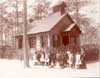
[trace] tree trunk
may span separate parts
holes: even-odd
[[[27,33],[27,2],[28,1],[24,0],[24,22],[23,31],[24,29],[23,34],[23,45],[24,57],[24,63],[25,67],[29,67],[29,59],[28,46]]]
[[[0,7],[0,12],[1,10],[0,17],[0,35],[1,39],[0,40],[1,44],[0,45],[3,46],[3,32],[2,19],[2,15],[3,9],[1,4]]]

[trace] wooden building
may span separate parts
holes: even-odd
[[[45,47],[59,47],[63,45],[67,46],[67,45],[71,44],[80,45],[80,37],[81,31],[77,25],[73,20],[69,14],[65,12],[65,3],[62,3],[53,7],[53,13],[44,19],[40,20],[37,20],[35,21],[30,25],[34,26],[30,29],[29,29],[27,33],[29,46],[32,49],[39,49]],[[16,40],[17,46],[20,50],[21,49],[23,45],[22,41],[23,43],[22,35],[18,35],[17,37],[16,35]]]

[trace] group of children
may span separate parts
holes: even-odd
[[[44,48],[46,49],[42,49],[40,50],[35,52],[35,65],[46,65],[50,67],[53,67],[58,66],[62,68],[68,67],[73,68],[85,68],[86,69],[85,57],[85,53],[83,49],[81,49],[83,48],[79,49],[74,50],[76,49],[73,50],[72,48],[59,48],[55,49],[57,48],[52,48],[48,49]]]

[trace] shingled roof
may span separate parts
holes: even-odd
[[[31,25],[34,27],[28,31],[28,34],[34,34],[44,32],[48,32],[49,31],[61,20],[66,14],[61,15],[60,12],[56,12],[58,13],[55,13],[42,20],[40,20],[34,21]]]

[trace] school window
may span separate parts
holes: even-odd
[[[42,48],[47,46],[47,36],[45,35],[41,35],[41,46]]]
[[[36,37],[30,37],[28,38],[29,44],[30,49],[31,48],[35,48],[36,46]]]
[[[22,47],[23,43],[23,38],[19,38],[18,41],[18,47],[20,50],[23,46]]]

